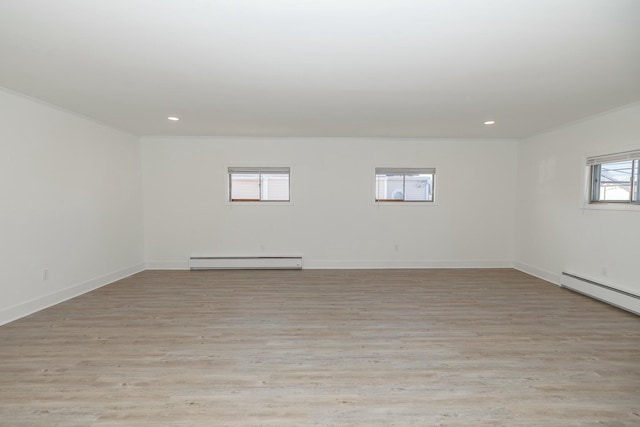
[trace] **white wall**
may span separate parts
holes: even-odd
[[[516,250],[516,267],[559,284],[561,272],[566,271],[639,294],[638,265],[640,258],[640,207],[618,210],[584,209],[586,177],[585,160],[587,156],[617,152],[640,148],[640,103],[579,122],[548,133],[523,140],[519,142]]]
[[[21,96],[0,90],[0,143],[2,147],[0,158],[0,263],[0,324],[28,314],[140,270],[143,266],[143,241],[140,146],[138,138]],[[43,281],[43,270],[48,270],[48,279]]]
[[[145,250],[147,266],[151,268],[187,268],[190,255],[304,255],[305,268],[511,266],[513,257],[516,160],[517,142],[510,140],[419,140],[311,138],[204,138],[148,137],[142,139],[145,210]],[[227,201],[226,167],[231,166],[261,166],[291,166],[292,203],[284,205],[230,205]],[[436,167],[436,205],[376,205],[373,201],[375,166],[405,166]]]

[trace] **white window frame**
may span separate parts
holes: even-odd
[[[634,183],[634,165],[637,163],[632,163],[631,187],[629,200],[599,200],[600,185],[599,180],[601,176],[600,170],[602,164],[630,161],[640,163],[640,150],[634,150],[587,157],[586,160],[586,198],[585,205],[590,208],[609,208],[638,209],[640,206],[640,185]],[[633,200],[634,196],[636,200]]]
[[[430,205],[434,205],[436,200],[436,192],[435,188],[436,184],[436,168],[434,167],[427,168],[391,167],[376,167],[374,171],[374,203],[381,205],[391,204],[389,205],[401,204],[422,205],[420,206]],[[408,200],[404,199],[404,195],[406,195],[406,190],[404,187],[407,175],[415,175],[418,174],[428,174],[432,175],[431,186],[431,200]],[[378,175],[403,175],[403,199],[378,199],[377,179]]]
[[[255,205],[258,204],[291,204],[291,167],[285,167],[262,166],[258,167],[242,167],[228,166],[226,175],[227,179],[227,203],[234,204],[234,205],[241,204]],[[262,199],[262,192],[260,188],[259,192],[261,196],[260,199],[232,199],[232,174],[258,174],[259,185],[262,185],[262,180],[260,179],[260,175],[265,174],[286,174],[288,177],[288,199],[286,200]]]

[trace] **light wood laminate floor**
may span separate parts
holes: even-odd
[[[514,270],[313,270],[291,271],[147,271],[0,327],[0,426],[460,426],[471,427],[498,426],[640,426],[640,318]]]

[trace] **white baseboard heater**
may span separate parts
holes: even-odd
[[[190,257],[190,270],[197,270],[224,269],[302,269],[302,256],[249,256],[239,257],[235,256],[223,257],[206,257],[198,256],[196,257]]]
[[[620,308],[631,312],[640,316],[640,296],[630,292],[622,290],[587,279],[569,273],[563,272],[562,277],[561,286]]]

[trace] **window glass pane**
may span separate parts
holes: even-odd
[[[433,176],[430,174],[416,174],[414,175],[405,175],[405,189],[404,200],[411,201],[429,201],[433,200],[432,186],[433,180]]]
[[[261,192],[262,190],[261,199],[265,201],[289,201],[289,174],[262,174],[261,177],[262,181]]]
[[[629,160],[620,162],[604,163],[600,165],[600,173],[598,178],[599,194],[597,201],[630,201],[631,191],[631,181],[633,161]]]
[[[640,160],[634,160],[633,162],[634,166],[633,183],[633,189],[634,189],[632,197],[632,201],[636,202],[640,201],[640,191],[639,180],[638,176],[640,172]]]
[[[290,179],[289,168],[279,167],[280,168],[270,167],[261,168],[251,167],[228,167],[229,176],[230,196],[231,201],[290,201]]]
[[[377,201],[432,202],[434,199],[433,194],[435,169],[431,168],[406,168],[405,172],[403,168],[376,168],[376,183],[375,196]]]
[[[386,174],[376,175],[376,200],[404,200],[404,175]]]
[[[377,201],[378,200],[385,199],[386,189],[386,176],[384,175],[376,175],[376,193],[375,197]]]
[[[260,200],[260,174],[230,174],[231,195],[230,193],[231,200]]]

